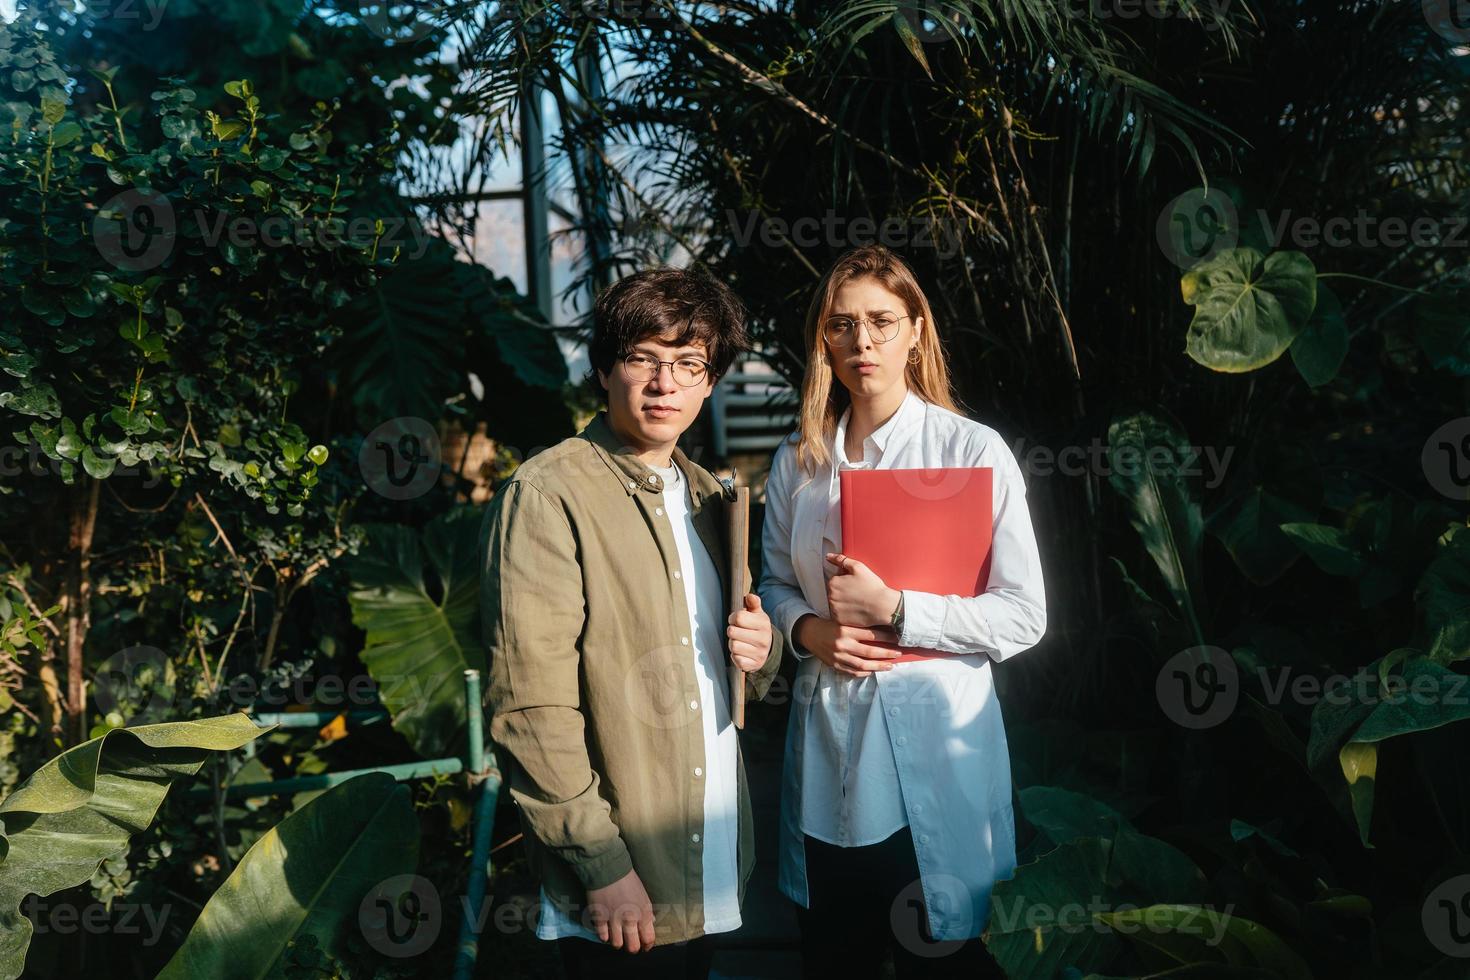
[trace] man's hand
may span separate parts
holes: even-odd
[[[630,870],[626,875],[609,885],[588,891],[588,913],[600,939],[618,949],[626,948],[630,954],[653,948],[655,938],[654,917],[649,897],[636,871]]]
[[[749,672],[756,671],[765,663],[772,645],[772,625],[768,616],[762,609],[759,596],[754,593],[747,593],[744,598],[745,608],[733,613],[728,617],[727,634],[731,659],[742,671]]]
[[[880,577],[861,561],[839,553],[826,553],[826,560],[838,569],[826,582],[828,604],[831,617],[838,623],[851,626],[888,626],[901,594],[898,590],[887,587]]]

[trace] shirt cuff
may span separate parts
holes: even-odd
[[[786,642],[785,650],[791,654],[797,661],[811,658],[811,654],[800,647],[795,640],[793,632],[795,624],[806,614],[821,615],[800,597],[793,597],[780,607],[777,618]]]
[[[899,646],[927,649],[937,649],[943,634],[945,607],[944,597],[935,594],[911,590],[902,590],[904,609],[902,628],[899,638]]]

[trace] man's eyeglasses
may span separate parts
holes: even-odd
[[[845,316],[836,316],[828,318],[823,325],[823,337],[830,346],[844,346],[851,343],[856,335],[858,323],[865,321],[875,342],[884,343],[893,339],[897,334],[898,324],[909,316],[896,316],[889,314],[881,314],[872,318],[864,317],[856,320]]]
[[[691,387],[699,384],[705,379],[709,366],[706,362],[697,358],[681,358],[674,361],[662,361],[648,354],[635,351],[627,354],[621,359],[630,380],[637,382],[648,382],[657,376],[663,364],[669,364],[675,382],[684,387]]]

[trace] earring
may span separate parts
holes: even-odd
[[[910,348],[907,359],[907,362],[911,364],[918,364],[922,360],[922,356],[919,351],[916,344],[915,346]]]

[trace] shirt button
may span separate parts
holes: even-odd
[[[695,776],[698,777],[702,776],[702,767],[696,767],[693,771]]]
[[[899,736],[896,741],[899,746],[906,745],[907,740],[905,736]]]
[[[682,575],[680,571],[674,571],[673,577],[677,580],[682,578]]]
[[[925,844],[929,843],[929,837],[925,834],[921,834],[919,838],[920,843]]]
[[[636,489],[637,484],[633,481],[628,482],[628,487],[631,489]]]
[[[691,838],[694,843],[698,843],[700,840],[700,836],[697,832],[691,835]]]
[[[918,814],[922,812],[922,805],[917,803],[912,806],[912,809],[915,814]]]
[[[889,715],[895,717],[899,715],[899,710],[897,707],[889,708]]]
[[[690,710],[698,710],[699,704],[697,700],[691,700],[690,705]]]
[[[658,516],[662,516],[664,512],[662,508],[656,508],[656,515]]]
[[[681,645],[688,645],[689,640],[687,636],[683,636],[681,639]]]

